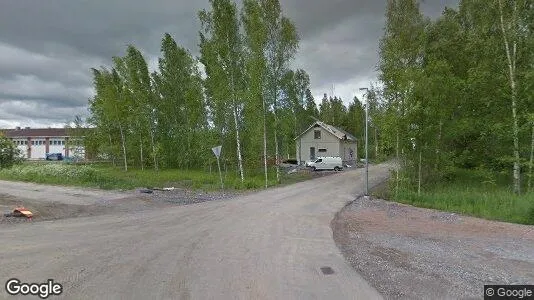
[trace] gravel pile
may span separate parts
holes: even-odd
[[[210,192],[189,190],[187,189],[176,188],[176,189],[167,191],[155,190],[149,195],[149,199],[177,205],[187,205],[205,202],[209,201],[213,201],[229,199],[236,197],[240,193],[227,191],[223,192],[215,191]]]
[[[484,220],[378,200],[365,200],[361,197],[343,209],[332,222],[335,241],[351,265],[388,299],[479,299],[483,297],[483,284],[534,284],[534,226],[525,226]]]

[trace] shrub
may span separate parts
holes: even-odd
[[[18,163],[22,161],[21,152],[13,142],[9,139],[4,136],[0,136],[0,169],[9,168]]]

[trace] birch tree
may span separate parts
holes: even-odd
[[[243,53],[243,44],[237,10],[236,4],[228,0],[210,0],[211,11],[203,10],[199,13],[202,29],[200,33],[201,62],[204,64],[207,74],[205,89],[210,90],[211,100],[218,102],[218,109],[224,112],[226,108],[230,108],[233,118],[236,143],[236,149],[239,173],[243,183],[244,179],[244,171],[243,166],[241,138],[240,134],[241,130],[241,121],[243,78],[243,63],[242,59]]]
[[[165,34],[162,40],[161,49],[162,57],[158,59],[159,71],[152,74],[157,102],[158,134],[163,146],[162,152],[167,165],[171,167],[190,168],[196,166],[200,163],[200,150],[203,146],[199,144],[201,130],[205,129],[206,117],[206,109],[202,91],[200,73],[197,66],[197,62],[185,48],[179,47],[170,34]],[[183,153],[182,157],[177,156],[176,153]],[[181,144],[180,140],[186,142]]]
[[[117,128],[122,152],[124,170],[128,171],[127,146],[126,148],[127,115],[128,105],[122,95],[124,89],[124,85],[115,69],[109,70],[102,68],[100,70],[96,69],[92,69],[93,73],[93,82],[96,94],[90,102],[89,108],[92,114],[92,122],[98,129],[107,128]],[[112,140],[112,131],[108,131],[109,138]]]
[[[521,170],[521,164],[519,152],[519,131],[517,107],[517,61],[519,36],[518,3],[519,0],[513,0],[511,4],[506,7],[503,4],[503,0],[497,0],[498,3],[500,27],[502,32],[503,43],[506,54],[508,69],[509,82],[511,91],[510,100],[511,98],[512,121],[513,126],[512,130],[513,142],[513,154],[514,160],[513,165],[514,193],[519,194],[521,186],[521,180],[520,176]]]
[[[275,155],[276,164],[279,165],[279,157],[278,130],[279,122],[278,115],[280,93],[283,76],[287,70],[289,62],[293,59],[298,48],[299,38],[295,26],[287,17],[283,16],[280,4],[278,0],[259,0],[262,8],[267,30],[267,45],[265,53],[268,72],[267,79],[267,88],[265,91],[265,95],[269,100],[274,119],[274,133]],[[276,167],[277,181],[280,181],[279,167]]]
[[[262,136],[263,150],[263,167],[264,171],[265,187],[268,188],[267,147],[267,110],[266,97],[264,97],[265,82],[267,70],[266,59],[264,55],[267,43],[267,29],[260,4],[255,0],[244,0],[243,7],[242,17],[245,34],[245,42],[248,50],[246,67],[247,71],[248,98],[248,105],[246,105],[245,116],[250,138],[250,151],[255,152],[254,141],[256,136]],[[258,131],[258,123],[253,120],[258,117],[257,112],[261,110],[262,129]]]

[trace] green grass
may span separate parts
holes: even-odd
[[[413,191],[400,190],[397,199],[394,199],[394,182],[391,182],[388,194],[392,197],[387,197],[397,202],[403,203],[425,208],[429,208],[452,212],[493,220],[515,223],[534,225],[534,192],[518,195],[512,193],[505,177],[484,171],[455,170],[451,180],[434,184],[434,185],[423,189],[420,195]]]
[[[8,169],[0,169],[0,179],[62,185],[92,187],[106,189],[128,189],[154,187],[183,187],[206,190],[215,190],[220,188],[220,179],[218,173],[199,170],[161,170],[157,172],[152,169],[142,169],[131,168],[126,172],[120,168],[102,164],[77,165],[62,163],[51,163],[27,162]],[[223,171],[223,178],[225,189],[243,190],[264,188],[265,180],[262,172],[248,173],[243,183],[235,170],[226,174]],[[282,175],[282,185],[309,179],[310,175]],[[276,186],[276,176],[274,170],[270,170],[268,186]]]

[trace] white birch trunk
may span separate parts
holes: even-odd
[[[275,155],[276,173],[276,178],[278,183],[280,183],[280,178],[279,169],[278,164],[279,166],[279,149],[277,133],[276,124],[275,127],[274,131],[275,149]]]
[[[242,184],[244,181],[244,174],[242,158],[241,149],[240,133],[239,129],[238,116],[238,109],[236,101],[235,81],[234,74],[233,75],[232,73],[231,78],[232,100],[234,121],[236,133],[236,149],[238,160],[238,168]]]
[[[236,134],[236,144],[237,148],[238,164],[241,180],[241,182],[244,182],[244,176],[242,160],[241,149],[241,145],[240,138],[237,112],[237,108],[234,99],[234,110],[233,108],[234,119]]]
[[[140,159],[141,169],[144,170],[144,166],[143,153],[143,147],[142,138],[140,138]]]
[[[113,144],[111,134],[108,134],[109,138],[110,147],[110,151],[113,147]],[[111,156],[112,160],[112,165],[115,167],[116,166],[115,157],[113,153],[112,154]]]
[[[528,190],[530,192],[532,192],[532,181],[534,165],[534,125],[533,123],[532,128],[531,147],[529,165],[529,171]]]
[[[121,140],[122,148],[123,152],[124,166],[125,171],[128,171],[127,158],[125,142],[125,138],[122,126],[120,123],[119,126],[121,136]]]
[[[442,135],[442,127],[443,123],[441,120],[439,124],[439,129],[437,138],[436,151],[435,149],[436,156],[436,160],[434,169],[437,171],[439,169],[440,155],[440,151]]]
[[[399,135],[399,131],[397,128],[396,143],[396,158],[397,162],[396,175],[396,182],[395,199],[397,199],[399,187],[399,179],[400,181],[399,174],[400,170],[401,166],[400,166],[399,147],[400,142],[399,139],[400,139]]]
[[[265,188],[269,187],[268,186],[268,177],[267,158],[267,144],[266,125],[266,110],[265,99],[263,99],[263,148],[264,163],[265,183]]]
[[[508,33],[504,24],[503,7],[502,0],[498,0],[500,16],[500,22],[507,59],[508,64],[510,85],[512,94],[511,98],[513,129],[513,154],[514,158],[513,171],[514,186],[513,187],[514,193],[519,194],[521,185],[520,176],[519,135],[519,131],[517,113],[517,108],[516,69],[517,38],[514,38],[512,48],[508,39]],[[512,30],[516,30],[515,26],[517,21],[517,4],[514,0],[514,5],[511,23],[512,23]]]
[[[152,152],[153,156],[154,168],[157,172],[159,170],[158,163],[157,164],[156,150],[154,137],[154,133],[153,130],[150,131],[151,139]]]
[[[378,143],[377,132],[377,128],[375,127],[374,131],[375,147],[375,159],[378,159]]]
[[[418,195],[420,195],[421,191],[422,172],[422,150],[420,147],[419,152],[419,158],[418,175]]]

